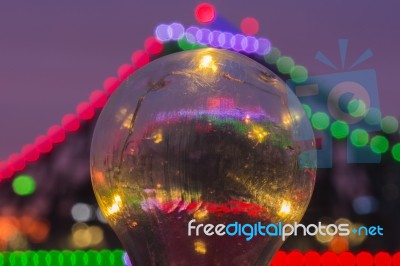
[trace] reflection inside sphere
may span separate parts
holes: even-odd
[[[188,222],[196,218],[196,224],[263,223],[290,223],[300,220],[309,202],[314,184],[316,161],[314,137],[310,125],[299,101],[280,79],[269,70],[243,55],[217,49],[202,49],[169,55],[155,61],[128,78],[109,100],[96,125],[91,152],[91,169],[94,190],[102,211],[121,240],[134,265],[265,265],[282,243],[279,237],[256,236],[249,242],[245,236],[207,236],[201,233],[197,236],[188,236]]]

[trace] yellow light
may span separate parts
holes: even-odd
[[[131,126],[132,122],[133,114],[131,114],[127,116],[124,120],[122,124],[122,125],[124,128],[128,128],[129,129],[132,125]]]
[[[210,55],[204,55],[200,60],[199,68],[202,69],[209,69],[213,71],[214,72],[216,72],[218,68],[216,64],[215,64],[212,56]]]
[[[108,208],[108,215],[111,215],[117,213],[120,209],[122,201],[120,196],[119,195],[115,195],[114,198],[114,200],[111,206],[111,207]]]
[[[157,144],[163,141],[163,135],[161,130],[159,130],[152,135],[152,139],[155,141],[153,142]]]
[[[323,235],[318,232],[315,237],[316,238],[318,242],[325,244],[331,243],[330,242],[333,238],[334,237],[330,235],[325,233],[325,235]],[[327,225],[325,224],[324,224],[325,226]]]
[[[193,215],[196,220],[201,221],[202,221],[208,217],[208,211],[206,210],[198,210],[193,214],[195,215]]]
[[[200,254],[205,254],[207,253],[206,244],[202,241],[199,240],[194,242],[195,251]]]
[[[279,215],[284,216],[288,215],[291,211],[291,204],[289,202],[285,201],[283,201],[281,205],[281,208],[279,212]]]
[[[254,126],[253,126],[251,130],[248,134],[248,137],[251,139],[255,140],[259,143],[262,143],[267,136],[268,136],[268,132],[261,126],[256,125]]]

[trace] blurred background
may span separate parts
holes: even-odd
[[[89,172],[89,154],[91,137],[96,119],[104,103],[107,91],[112,91],[120,79],[139,65],[135,58],[131,61],[132,52],[143,48],[144,43],[160,23],[180,22],[186,26],[200,24],[193,12],[201,1],[121,1],[113,3],[102,1],[86,1],[79,4],[44,0],[37,2],[10,2],[0,4],[0,159],[1,163],[0,196],[0,250],[55,249],[112,249],[122,247],[100,213],[92,191]],[[346,222],[356,225],[381,225],[384,229],[383,237],[332,237],[318,235],[314,237],[291,237],[283,246],[283,250],[352,251],[398,251],[400,244],[400,175],[400,149],[394,148],[399,141],[398,117],[399,113],[398,102],[400,94],[395,83],[398,70],[400,39],[397,33],[400,29],[400,18],[396,13],[400,6],[397,2],[379,3],[375,1],[336,1],[324,2],[311,0],[306,3],[295,1],[229,1],[211,1],[226,26],[246,34],[268,38],[277,49],[273,50],[277,58],[252,57],[273,70],[286,81],[292,74],[277,62],[280,56],[287,55],[298,65],[305,66],[309,76],[346,73],[363,52],[369,48],[373,55],[352,70],[374,69],[381,111],[376,124],[380,126],[371,136],[379,135],[385,138],[376,153],[383,154],[379,163],[349,163],[347,154],[349,133],[342,135],[328,127],[321,127],[321,121],[315,118],[314,129],[332,137],[332,167],[318,169],[316,186],[313,197],[302,223],[335,223]],[[342,64],[337,39],[348,39],[347,56],[348,64]],[[181,50],[178,44],[170,43],[155,57]],[[337,67],[330,66],[315,59],[319,50]],[[242,21],[249,17],[256,20],[256,24]],[[351,143],[357,148],[360,143],[356,140]]]

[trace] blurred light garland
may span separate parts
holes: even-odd
[[[75,113],[66,114],[62,119],[60,124],[51,126],[45,135],[41,135],[31,144],[25,145],[20,152],[11,154],[7,160],[0,162],[0,181],[13,177],[17,173],[25,169],[27,163],[39,160],[42,155],[51,152],[55,145],[65,141],[66,133],[76,132],[80,127],[81,123],[94,118],[96,109],[102,109],[110,96],[128,76],[152,60],[151,56],[157,55],[163,52],[164,48],[163,42],[176,41],[179,47],[183,50],[195,49],[208,46],[260,55],[268,65],[277,65],[277,70],[282,74],[287,74],[296,83],[302,83],[308,79],[308,71],[304,66],[296,65],[294,60],[288,56],[282,55],[280,50],[272,46],[269,40],[265,38],[259,38],[214,30],[214,31],[204,28],[190,27],[185,30],[182,24],[176,22],[169,25],[161,24],[155,29],[155,36],[151,36],[144,41],[144,50],[137,50],[131,56],[132,64],[122,64],[117,70],[118,77],[107,77],[103,84],[104,91],[96,90],[91,93],[88,101],[79,103]],[[382,131],[387,134],[396,134],[399,129],[399,122],[394,116],[381,117],[381,112],[377,109],[372,108],[366,112],[361,103],[352,102],[348,109],[355,116],[363,116],[366,123],[372,125],[380,125]],[[375,145],[379,143],[375,138],[373,151],[379,153],[390,151],[394,160],[400,163],[400,143],[396,143],[391,147],[385,148],[379,147],[384,144]],[[334,138],[343,138],[350,134],[345,134],[346,128],[343,124],[333,122],[329,127]],[[204,12],[204,23],[211,22],[214,18],[216,10],[213,6],[205,6]],[[317,115],[314,120],[318,125],[316,130],[326,130],[326,116]],[[306,112],[312,123],[311,109],[307,107]],[[358,143],[355,136],[356,133],[351,132],[349,137],[353,136],[354,142]],[[383,139],[378,138],[380,143],[387,143]],[[318,116],[323,118],[319,121]]]
[[[36,251],[24,251],[4,252],[0,253],[0,266],[52,266],[56,265],[61,266],[133,266],[124,250],[116,250],[54,250],[46,251],[42,250]],[[359,266],[372,265],[380,266],[387,265],[400,266],[400,251],[391,255],[387,252],[372,253],[365,251],[361,251],[357,253],[348,252],[336,253],[329,251],[320,253],[315,251],[302,252],[298,251],[292,251],[288,252],[282,251],[278,251],[271,262],[271,266],[318,265],[324,266],[337,265],[350,265]]]

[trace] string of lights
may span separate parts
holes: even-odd
[[[304,66],[296,65],[293,59],[288,56],[282,56],[280,50],[271,46],[269,39],[242,35],[195,27],[184,28],[181,23],[173,23],[169,25],[161,24],[155,29],[155,35],[146,39],[144,43],[144,50],[136,50],[131,57],[132,64],[122,64],[117,71],[117,77],[107,77],[103,83],[103,90],[95,90],[90,95],[89,100],[78,104],[74,113],[64,115],[60,124],[51,126],[44,135],[38,136],[33,143],[23,146],[20,152],[11,154],[6,161],[0,162],[0,181],[13,177],[17,173],[23,171],[27,164],[39,160],[41,155],[50,153],[56,144],[62,143],[66,139],[66,134],[76,132],[80,127],[81,123],[93,119],[97,110],[103,108],[108,98],[128,76],[141,67],[150,62],[152,56],[160,54],[163,50],[164,46],[163,42],[176,41],[182,50],[196,49],[201,47],[210,46],[261,55],[267,64],[276,65],[278,71],[282,74],[289,74],[292,80],[298,83],[304,82],[308,77],[308,71]],[[368,133],[362,129],[355,129],[351,132],[347,132],[348,126],[344,121],[330,121],[329,116],[318,111],[310,117],[314,129],[321,130],[330,129],[333,137],[340,139],[350,136],[351,141],[355,146],[362,147],[370,144],[373,151],[377,153],[384,153],[390,150],[392,157],[395,161],[400,162],[400,142],[389,147],[389,142],[385,136],[375,136],[370,138]],[[367,123],[380,125],[382,132],[389,134],[393,134],[399,131],[399,121],[393,116],[386,116],[382,118],[379,110],[370,108],[367,112],[361,108],[361,114]],[[212,5],[205,3],[196,6],[195,15],[200,24],[207,24],[215,19],[216,11]],[[242,19],[241,28],[244,33],[253,33],[258,31],[258,24],[256,20],[251,18]],[[350,103],[356,106],[355,116],[359,112],[362,102]]]
[[[78,265],[97,266],[132,266],[126,253],[122,250],[90,250],[86,251],[78,250],[56,250],[46,251],[41,250],[37,251],[24,251],[6,252],[0,253],[0,266],[23,266],[28,265],[42,266],[49,265],[72,266]],[[338,265],[343,266],[400,266],[400,251],[392,255],[386,252],[373,253],[362,251],[357,253],[345,252],[339,254],[329,251],[321,253],[311,251],[303,253],[299,251],[292,251],[288,252],[282,251],[278,251],[271,263],[271,266],[315,266],[319,265],[326,266],[334,266]]]

